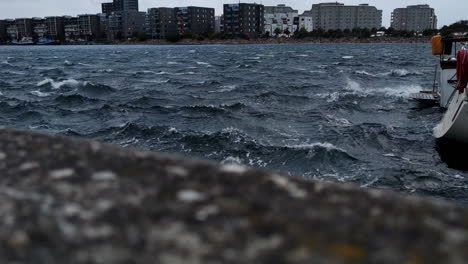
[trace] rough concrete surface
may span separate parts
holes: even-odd
[[[156,263],[166,264],[190,263],[305,263],[405,263],[409,264],[446,263],[468,263],[468,211],[445,202],[411,197],[404,197],[382,191],[361,189],[347,185],[305,181],[233,165],[216,165],[210,162],[183,160],[91,142],[3,129],[0,132],[0,263],[68,264],[83,263]]]

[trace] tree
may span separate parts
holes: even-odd
[[[282,33],[280,28],[276,28],[274,31],[275,36],[277,37]]]
[[[181,36],[178,34],[170,34],[172,35],[168,35],[166,38],[167,41],[170,42],[176,43],[177,42],[181,40]]]
[[[287,27],[284,31],[284,34],[289,37],[291,33]]]
[[[309,32],[303,27],[301,27],[294,35],[295,38],[301,39],[306,38],[309,34]]]

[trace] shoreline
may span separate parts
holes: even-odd
[[[430,42],[430,38],[365,38],[361,39],[357,38],[344,38],[340,39],[320,38],[307,38],[303,39],[287,38],[280,38],[278,39],[257,39],[253,40],[237,39],[215,40],[204,40],[182,39],[176,42],[172,42],[165,40],[130,41],[100,42],[74,43],[63,43],[62,46],[81,45],[146,45],[157,46],[178,45],[182,46],[184,45],[191,46],[214,45],[276,45],[299,44],[426,44]],[[12,45],[2,43],[0,46],[22,46],[20,45]],[[30,45],[34,47],[38,45]]]

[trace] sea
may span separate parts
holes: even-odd
[[[373,188],[440,198],[464,205],[468,204],[468,175],[465,171],[450,167],[442,160],[432,131],[444,114],[438,107],[426,107],[408,99],[409,94],[433,88],[434,74],[437,59],[431,55],[429,44],[292,44],[285,45],[136,46],[96,46],[0,47],[0,125],[44,133],[91,139],[137,149],[191,158],[207,159],[222,163],[230,163],[270,170],[302,179],[356,184],[364,188]]]

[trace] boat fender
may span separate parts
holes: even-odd
[[[457,73],[456,71],[458,82],[457,88],[461,94],[464,92],[468,85],[468,50],[466,50],[462,49],[457,52]]]
[[[432,47],[432,54],[435,55],[442,55],[443,51],[443,49],[442,36],[438,35],[436,36],[434,36],[431,41]]]

